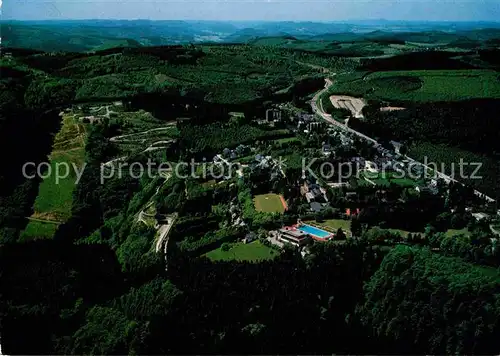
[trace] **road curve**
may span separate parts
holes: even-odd
[[[326,121],[333,125],[338,127],[343,130],[347,131],[362,138],[371,142],[375,144],[379,143],[377,141],[357,131],[350,128],[344,124],[341,123],[332,118],[330,114],[325,113],[322,107],[321,101],[319,100],[321,95],[325,93],[333,84],[332,80],[325,78],[325,87],[314,96],[310,103],[311,106],[314,113],[322,117]]]
[[[160,252],[162,246],[164,247],[163,251],[165,255],[165,259],[166,257],[167,250],[168,244],[168,236],[171,229],[177,217],[177,216],[176,212],[170,216],[166,218],[167,222],[167,224],[163,224],[159,227],[158,232],[159,232],[159,236],[156,242],[156,252]]]

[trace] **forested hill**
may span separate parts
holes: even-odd
[[[498,342],[500,306],[500,277],[497,271],[469,265],[458,259],[440,256],[427,249],[420,249],[401,246],[392,250],[375,274],[365,286],[365,302],[358,308],[357,313],[361,318],[363,324],[372,329],[374,336],[394,340],[397,349],[403,349],[410,344],[414,353],[449,354],[494,354],[498,352]]]
[[[187,46],[167,46],[140,48],[114,48],[87,54],[70,52],[66,53],[35,53],[23,50],[9,50],[10,56],[3,55],[1,62],[3,75],[7,81],[9,73],[18,73],[34,79],[26,90],[25,96],[30,106],[32,100],[43,102],[43,105],[66,103],[73,101],[108,100],[116,98],[124,98],[146,93],[170,93],[223,104],[238,104],[247,103],[257,100],[269,100],[278,91],[290,99],[297,84],[306,82],[312,78],[321,78],[320,71],[302,63],[304,62],[323,65],[332,68],[349,66],[349,61],[331,57],[327,58],[278,48],[255,48],[244,45],[226,45],[196,46]],[[32,98],[29,93],[36,93]]]
[[[4,290],[2,299],[9,307],[8,318],[3,320],[2,338],[4,351],[9,353],[132,354],[233,354],[308,353],[412,354],[419,353],[446,354],[493,354],[498,352],[497,334],[500,330],[499,275],[495,269],[479,267],[417,247],[396,247],[388,255],[379,247],[362,244],[334,245],[316,245],[312,255],[304,260],[289,250],[276,260],[262,263],[211,262],[206,259],[174,258],[167,275],[157,262],[158,269],[122,272],[114,255],[105,245],[89,245],[71,246],[64,242],[38,241],[25,244],[4,245],[0,261]]]
[[[363,42],[370,41],[399,44],[412,43],[422,43],[427,46],[440,45],[448,45],[452,47],[470,48],[481,46],[484,42],[498,40],[500,36],[500,25],[494,22],[486,23],[413,22],[395,21],[352,21],[348,22],[260,21],[189,21],[109,20],[75,20],[73,21],[1,21],[0,26],[3,46],[34,49],[48,51],[74,51],[78,52],[95,51],[115,47],[127,47],[150,46],[196,43],[247,43],[259,38],[274,37],[291,37],[313,43],[305,46],[311,48],[336,43]]]

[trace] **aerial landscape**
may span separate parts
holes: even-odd
[[[152,2],[143,4],[113,0],[85,4],[54,1],[4,4],[0,26],[0,143],[4,160],[0,174],[0,354],[132,354],[499,354],[500,348],[500,54],[500,4],[487,1],[477,4],[461,1],[433,5],[426,1],[278,2],[270,1]]]

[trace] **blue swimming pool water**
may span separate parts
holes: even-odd
[[[308,234],[314,235],[321,238],[325,238],[332,234],[326,231],[309,225],[303,224],[298,227],[299,230],[303,231]]]

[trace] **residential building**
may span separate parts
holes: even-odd
[[[312,203],[310,202],[315,201],[323,202],[327,201],[326,194],[326,190],[322,189],[317,183],[312,183],[309,181],[305,181],[303,185],[300,188],[301,193],[306,199],[308,203]]]
[[[322,122],[315,121],[307,124],[307,130],[310,132],[318,131],[321,130],[324,125]]]
[[[415,190],[421,194],[430,194],[434,195],[438,194],[438,190],[437,185],[434,185],[430,184],[428,185],[423,185],[415,187]]]
[[[394,151],[398,154],[400,153],[400,149],[402,146],[402,144],[398,142],[394,141],[390,141],[390,144],[394,147]]]
[[[477,221],[481,221],[481,220],[489,218],[489,215],[485,213],[481,212],[477,213],[473,213],[472,215]]]
[[[346,188],[350,187],[350,183],[348,182],[331,182],[326,184],[332,188]]]
[[[305,192],[305,197],[308,203],[310,203],[315,200],[313,199],[315,198],[312,192],[307,192],[306,194]]]
[[[330,155],[332,152],[332,148],[330,144],[323,143],[322,148],[322,153],[325,155]]]
[[[281,121],[282,114],[280,110],[278,109],[273,109],[275,108],[266,110],[266,120],[270,122],[271,121],[278,122],[276,121]]]
[[[347,208],[346,211],[346,216],[351,217],[359,215],[360,211],[360,209],[359,208],[353,209]]]
[[[257,235],[253,232],[251,232],[247,234],[243,240],[244,244],[249,243],[256,240],[257,239]]]

